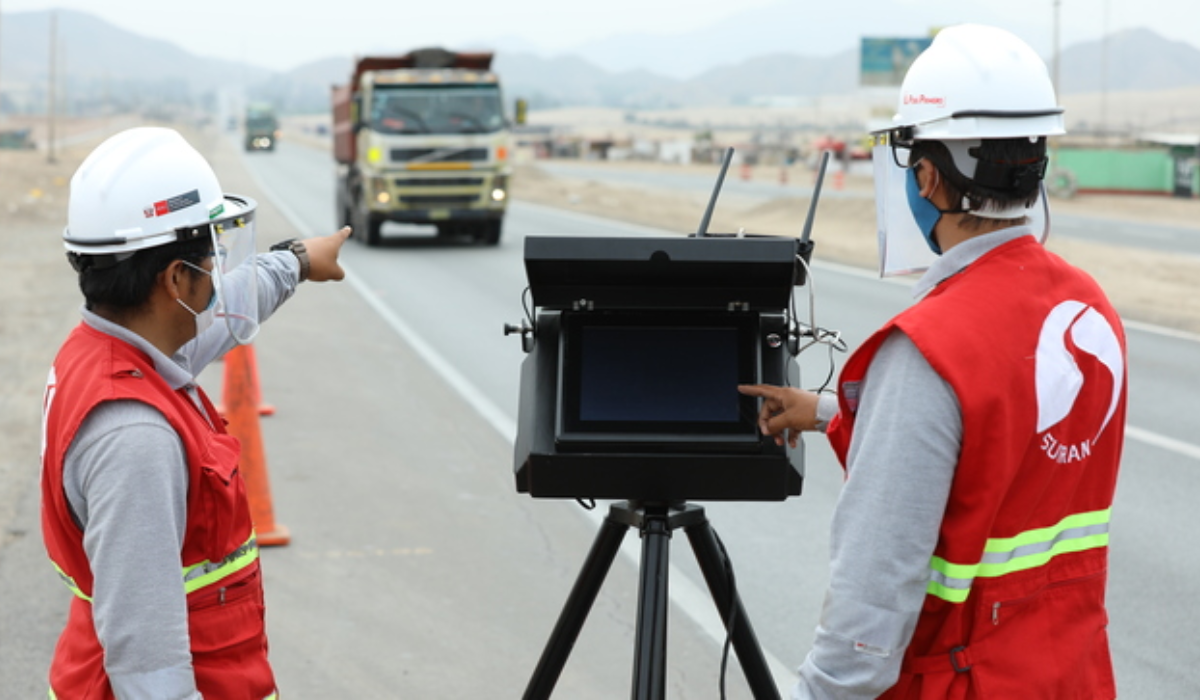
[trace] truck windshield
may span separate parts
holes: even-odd
[[[246,119],[246,129],[254,131],[271,131],[275,130],[277,123],[274,117],[268,116],[253,116]]]
[[[372,129],[381,133],[402,134],[493,133],[504,127],[499,88],[493,85],[479,86],[428,86],[424,85],[382,86],[376,85],[370,119]]]

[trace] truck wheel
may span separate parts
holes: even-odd
[[[369,247],[373,247],[379,245],[381,238],[382,218],[372,214],[366,207],[361,205],[355,208],[349,208],[345,213],[345,217],[353,228],[352,237]]]
[[[484,223],[479,229],[477,234],[477,238],[480,243],[491,246],[497,245],[501,237],[502,225],[501,219]]]
[[[367,214],[366,239],[366,244],[370,247],[374,247],[380,245],[381,241],[381,231],[383,223],[383,219]]]
[[[381,230],[383,222],[382,219],[367,212],[359,212],[355,219],[353,236],[368,247],[374,247],[379,245],[381,241]]]

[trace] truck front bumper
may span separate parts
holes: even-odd
[[[445,221],[481,221],[502,219],[506,208],[508,197],[508,174],[493,171],[469,170],[443,173],[394,173],[367,179],[367,202],[371,213],[380,218],[403,223],[435,223]]]

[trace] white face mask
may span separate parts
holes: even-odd
[[[216,277],[211,271],[207,270],[186,261],[181,261],[186,265],[210,277],[213,281],[213,292],[207,305],[203,311],[197,313],[180,298],[175,299],[179,304],[193,315],[195,320],[197,337],[213,325],[215,318],[215,309],[218,298],[218,293]]]

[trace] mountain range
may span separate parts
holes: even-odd
[[[572,106],[604,106],[639,109],[747,104],[756,99],[781,97],[798,98],[854,94],[858,89],[859,54],[855,48],[818,56],[779,51],[741,58],[724,65],[715,65],[691,77],[669,77],[680,72],[679,65],[658,73],[633,67],[655,55],[676,55],[663,49],[664,37],[634,34],[622,37],[619,44],[599,42],[584,47],[580,55],[542,56],[530,51],[498,50],[494,63],[510,97],[525,97],[533,109]],[[88,13],[59,10],[57,15],[64,102],[67,112],[86,113],[100,109],[144,108],[149,104],[213,108],[227,93],[243,91],[249,98],[272,101],[281,111],[296,113],[327,111],[330,85],[346,81],[352,64],[351,56],[332,56],[283,73],[229,60],[195,56],[168,41],[132,34]],[[1105,42],[1093,41],[1065,46],[1060,59],[1061,93],[1148,91],[1200,86],[1200,48],[1169,40],[1147,29],[1131,29],[1110,35]],[[11,112],[44,110],[48,68],[50,11],[5,13],[0,30],[0,109]],[[713,45],[712,30],[668,38],[678,46]],[[600,57],[619,55],[621,60],[604,60],[607,65],[629,65],[625,70],[600,68]]]

